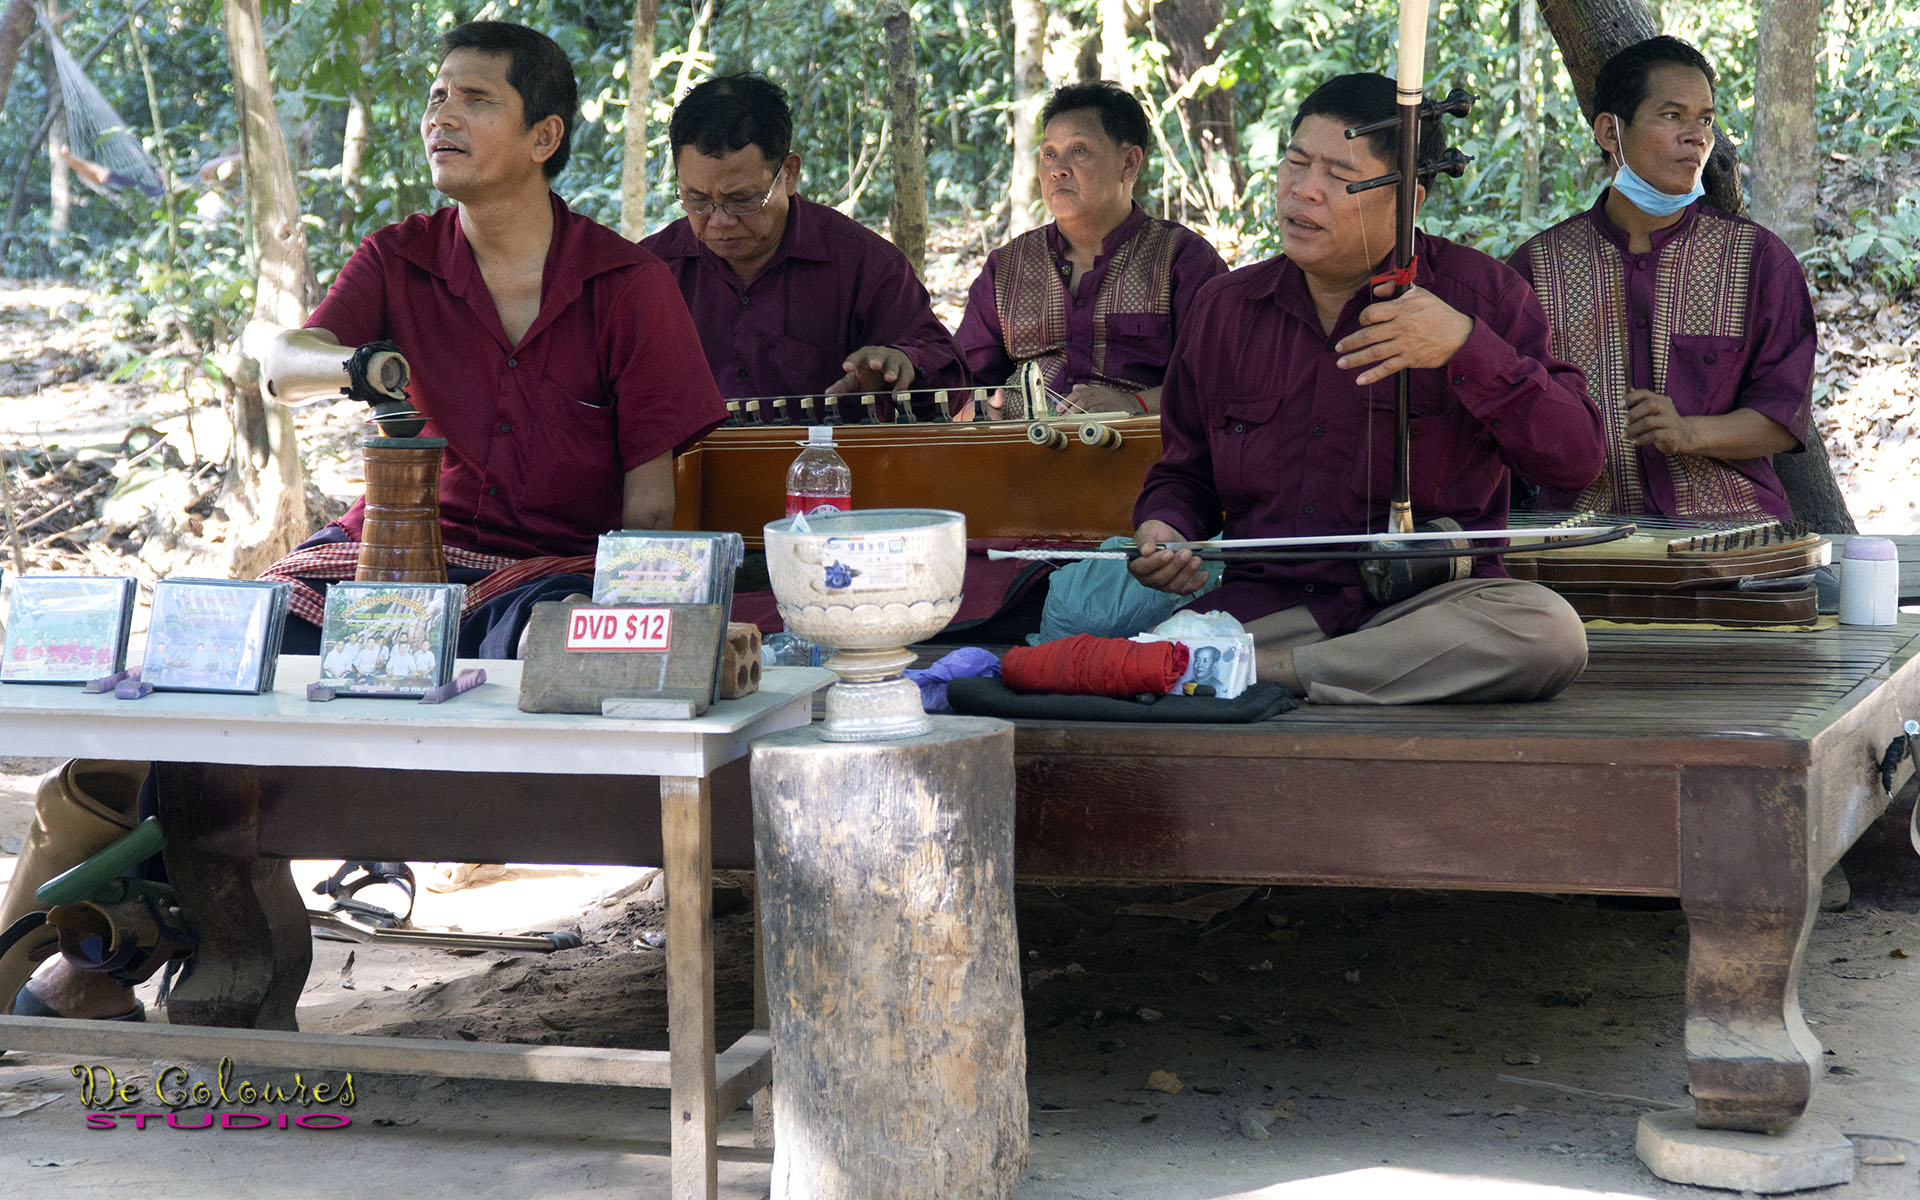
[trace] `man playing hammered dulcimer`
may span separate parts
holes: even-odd
[[[1393,465],[1395,372],[1410,369],[1411,503],[1424,519],[1450,517],[1468,530],[1504,528],[1512,470],[1560,490],[1577,491],[1598,476],[1605,458],[1602,423],[1575,368],[1551,356],[1546,318],[1525,279],[1487,255],[1436,237],[1416,234],[1414,285],[1391,300],[1392,284],[1369,285],[1391,262],[1397,209],[1389,187],[1349,194],[1346,186],[1402,169],[1391,129],[1349,141],[1345,129],[1385,120],[1396,113],[1395,82],[1374,73],[1329,79],[1296,112],[1275,195],[1284,253],[1213,280],[1195,298],[1161,393],[1164,457],[1149,471],[1135,509],[1137,557],[1129,567],[1144,584],[1183,595],[1200,590],[1210,569],[1192,551],[1163,544],[1198,539],[1350,534],[1385,528]],[[1449,701],[1518,701],[1552,697],[1584,670],[1587,644],[1579,618],[1565,600],[1540,585],[1506,578],[1497,557],[1478,557],[1472,574],[1383,607],[1369,599],[1352,560],[1233,563],[1220,586],[1192,606],[1231,613],[1255,636],[1258,678],[1280,682],[1311,702],[1385,704]],[[1437,159],[1442,136],[1431,124],[1420,134],[1421,163]]]

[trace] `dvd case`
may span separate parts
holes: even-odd
[[[16,575],[4,646],[0,653],[0,683],[80,683],[124,670],[131,618],[137,589],[134,579],[51,575]]]
[[[272,689],[290,587],[285,582],[170,579],[155,584],[141,679],[159,690],[258,693]]]
[[[743,539],[736,533],[622,530],[601,534],[596,553],[593,599],[595,605],[719,604],[723,624],[730,614],[736,574],[745,556]],[[710,703],[719,699],[719,669],[724,658],[726,638],[722,635]]]
[[[453,679],[459,620],[465,588],[462,584],[402,584],[340,581],[328,589],[321,636],[319,683],[346,695],[417,698]]]

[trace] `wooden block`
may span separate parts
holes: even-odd
[[[761,678],[761,633],[755,624],[729,621],[726,632],[726,645],[719,675],[718,697],[722,699],[738,698],[756,692]]]
[[[601,702],[601,716],[642,719],[689,719],[698,715],[695,704],[689,700],[669,698],[609,697]]]
[[[604,701],[614,698],[691,700],[696,716],[710,707],[722,648],[725,614],[719,605],[602,606],[581,600],[537,603],[529,620],[518,704],[520,711],[601,714]],[[567,650],[568,633],[575,611],[606,612],[637,607],[665,610],[670,616],[670,649],[666,652],[630,650]]]

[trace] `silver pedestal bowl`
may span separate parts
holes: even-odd
[[[959,610],[966,555],[964,514],[934,509],[870,509],[788,518],[767,524],[764,529],[769,571],[779,613],[790,633],[837,651],[825,664],[841,678],[827,690],[822,738],[834,741],[886,740],[923,734],[932,729],[916,684],[901,674],[915,659],[906,646],[937,634]]]

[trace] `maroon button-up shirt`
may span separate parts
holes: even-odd
[[[1216,250],[1200,235],[1173,222],[1158,222],[1176,232],[1165,304],[1127,303],[1124,296],[1112,313],[1099,313],[1099,296],[1116,251],[1137,236],[1152,218],[1136,202],[1126,219],[1103,239],[1101,252],[1072,293],[1065,287],[1071,271],[1068,243],[1054,222],[1044,226],[1044,235],[1052,252],[1067,323],[1065,371],[1049,385],[1062,393],[1080,384],[1101,382],[1099,376],[1140,381],[1146,388],[1159,385],[1194,296],[1202,285],[1228,269]],[[1006,349],[1006,339],[996,301],[996,279],[1004,264],[1007,246],[990,252],[985,266],[970,288],[967,306],[956,336],[975,381],[991,386],[1005,381],[1015,364]],[[1097,372],[1094,349],[1097,340],[1105,345],[1105,371]]]
[[[592,554],[599,534],[621,526],[624,474],[662,454],[690,447],[727,416],[700,355],[691,321],[668,272],[650,255],[610,230],[572,212],[553,194],[554,229],[543,276],[541,309],[517,346],[509,341],[453,206],[378,230],[362,242],[306,325],[331,331],[346,347],[384,338],[396,342],[410,362],[412,403],[429,418],[423,434],[448,439],[439,491],[444,544],[511,557]],[[339,521],[355,540],[362,534],[364,497]]]
[[[1630,252],[1627,235],[1605,215],[1605,190],[1592,208],[1541,232],[1518,250],[1510,262],[1534,287],[1553,327],[1553,351],[1579,367],[1606,424],[1609,462],[1593,488],[1570,492],[1542,485],[1544,504],[1565,509],[1600,507],[1627,514],[1652,513],[1683,517],[1791,517],[1791,510],[1770,458],[1721,461],[1694,455],[1666,455],[1626,439],[1625,394],[1632,387],[1668,395],[1681,415],[1716,415],[1749,408],[1781,424],[1805,445],[1817,334],[1804,273],[1790,248],[1763,227],[1695,202],[1676,223],[1651,233],[1649,253]]]
[[[931,310],[930,297],[904,255],[893,244],[834,209],[794,195],[778,248],[751,281],[742,281],[725,261],[699,241],[685,217],[642,240],[641,245],[668,265],[693,317],[714,379],[725,398],[817,395],[843,376],[842,364],[851,351],[869,345],[891,346],[903,352],[915,366],[914,388],[961,388],[967,381],[953,337]]]
[[[1233,272],[1203,288],[1189,313],[1162,392],[1163,458],[1149,470],[1133,518],[1163,520],[1189,538],[1250,538],[1383,531],[1392,490],[1395,386],[1391,378],[1363,389],[1353,384],[1361,369],[1339,369],[1333,345],[1359,329],[1358,313],[1373,300],[1364,287],[1347,303],[1331,335],[1323,330],[1300,268],[1278,256]],[[1469,528],[1500,528],[1507,518],[1509,467],[1556,486],[1577,489],[1598,474],[1604,457],[1599,417],[1585,396],[1579,371],[1549,356],[1547,323],[1528,285],[1510,269],[1478,251],[1422,234],[1417,237],[1418,284],[1474,320],[1473,331],[1448,366],[1411,372],[1411,503],[1417,523],[1448,515]],[[1231,565],[1220,588],[1195,602],[1199,610],[1224,610],[1244,621],[1305,603],[1329,636],[1353,631],[1373,613],[1352,560]],[[1497,557],[1475,559],[1477,575],[1504,575]]]

